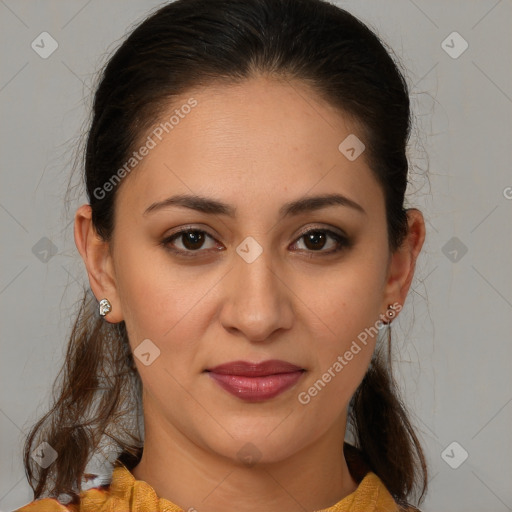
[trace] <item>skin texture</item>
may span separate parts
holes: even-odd
[[[399,251],[389,253],[383,192],[362,155],[350,162],[337,147],[351,133],[363,138],[349,118],[323,101],[304,84],[258,76],[239,84],[196,89],[174,103],[164,119],[192,95],[199,104],[145,157],[118,188],[114,235],[110,244],[101,240],[93,229],[89,205],[78,208],[75,220],[75,242],[86,266],[92,290],[98,300],[107,297],[113,308],[105,320],[115,323],[125,320],[132,349],[148,338],[160,349],[160,355],[147,367],[134,357],[143,383],[143,401],[146,438],[142,461],[132,470],[135,477],[151,484],[157,493],[184,508],[212,512],[232,509],[235,503],[237,511],[313,511],[330,506],[358,488],[349,473],[342,451],[348,404],[368,367],[377,338],[369,337],[366,345],[306,406],[298,401],[299,392],[307,391],[367,327],[373,326],[391,303],[404,304],[425,235],[423,216],[416,208],[408,211],[410,232]],[[234,360],[257,362],[280,358],[307,370],[294,387],[267,401],[250,404],[224,391],[204,370]],[[174,194],[196,194],[220,200],[236,208],[236,217],[209,214],[174,205],[144,215],[145,208]],[[340,204],[279,219],[279,208],[285,203],[305,196],[341,193],[361,205],[365,213]],[[167,245],[192,253],[190,259],[170,252],[160,243],[182,226],[206,231],[204,245],[179,237]],[[308,243],[302,232],[315,228],[345,233],[351,243],[345,247],[332,238]],[[264,251],[249,264],[235,250],[250,235]],[[258,459],[255,465],[246,465],[237,453],[245,446]],[[340,246],[339,253],[326,254]]]

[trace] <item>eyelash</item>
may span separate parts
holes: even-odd
[[[316,251],[312,250],[304,250],[309,253],[318,253],[324,256],[332,255],[346,249],[350,248],[352,244],[348,238],[327,228],[314,228],[303,232],[296,240],[295,244],[304,237],[310,234],[317,233],[324,233],[335,240],[338,244],[338,248],[327,251],[320,250]],[[172,247],[170,244],[184,234],[189,233],[201,233],[215,240],[213,236],[203,230],[188,227],[178,231],[162,240],[161,245],[167,250],[182,257],[195,257],[195,253],[201,252],[205,251],[200,249],[196,250],[189,250],[185,251]],[[307,256],[310,257],[316,257],[312,254]]]

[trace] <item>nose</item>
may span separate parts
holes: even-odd
[[[224,281],[223,300],[220,318],[223,327],[231,333],[242,335],[252,342],[270,342],[276,338],[272,335],[277,331],[290,329],[293,322],[293,294],[284,276],[272,268],[271,254],[264,252],[254,261],[249,263],[237,255],[234,259],[234,266]]]

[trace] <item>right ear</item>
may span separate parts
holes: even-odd
[[[74,228],[74,237],[76,246],[85,264],[88,275],[90,286],[95,296],[98,301],[105,298],[112,304],[112,311],[105,316],[105,319],[111,323],[119,323],[124,319],[119,299],[114,269],[113,260],[110,249],[110,244],[99,236],[92,222],[92,208],[88,203],[78,208],[75,215]]]

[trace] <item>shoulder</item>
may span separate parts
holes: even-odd
[[[29,503],[13,511],[14,512],[77,512],[78,508],[76,505],[69,504],[67,505],[60,503],[57,499],[53,498],[40,498]]]
[[[63,503],[57,499],[52,497],[39,498],[11,512],[88,512],[86,511],[96,512],[99,507],[104,504],[109,497],[109,491],[108,486],[100,486],[98,487],[90,488],[81,492],[79,500],[67,503]]]
[[[364,481],[365,483],[364,487],[366,492],[372,486],[379,489],[379,498],[383,503],[384,509],[389,510],[393,510],[397,512],[423,512],[419,509],[404,500],[401,500],[391,495],[380,478],[372,471],[369,463],[363,451],[344,441],[344,455],[350,472],[353,478],[360,484]]]

